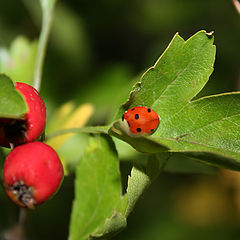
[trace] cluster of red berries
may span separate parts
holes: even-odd
[[[60,160],[54,149],[44,143],[36,141],[43,132],[45,127],[46,119],[46,108],[42,99],[36,89],[29,85],[24,83],[16,83],[15,88],[23,97],[28,107],[28,111],[23,120],[4,119],[0,119],[0,146],[9,147],[14,148],[8,155],[4,163],[3,172],[3,180],[7,195],[13,201],[22,207],[32,208],[50,198],[58,189],[63,179],[63,168]]]

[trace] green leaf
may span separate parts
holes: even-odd
[[[207,82],[209,77],[213,70],[213,65],[215,57],[215,47],[213,44],[213,34],[208,34],[204,31],[200,31],[186,41],[180,37],[178,32],[174,37],[165,51],[155,64],[143,76],[140,82],[135,85],[131,93],[130,98],[121,108],[118,117],[119,119],[123,112],[129,108],[139,105],[147,106],[158,112],[161,118],[161,123],[160,128],[164,127],[166,122],[171,116],[175,114],[188,104],[191,99],[202,89]]]
[[[76,174],[75,191],[75,200],[74,200],[70,226],[70,240],[85,240],[83,239],[102,237],[106,234],[109,235],[114,233],[112,231],[117,232],[126,226],[126,221],[123,215],[127,205],[126,198],[122,196],[121,181],[119,169],[119,164],[115,147],[110,137],[103,135],[96,135],[95,137],[91,137],[87,148],[82,158],[79,163]]]
[[[31,42],[26,38],[22,36],[20,36],[15,39],[12,43],[9,50],[5,48],[0,48],[0,72],[7,74],[12,79],[16,82],[23,82],[31,85],[33,80],[33,76],[36,57],[37,47],[37,42],[35,41]]]
[[[223,167],[234,170],[240,170],[240,161],[238,161],[239,157],[239,153],[234,152],[222,149],[212,147],[200,144],[190,142],[190,143],[169,138],[150,136],[152,137],[145,137],[133,138],[128,135],[122,130],[120,120],[115,122],[109,130],[109,134],[114,136],[128,143],[137,150],[141,152],[149,153],[153,153],[166,152],[166,151],[174,153],[175,152],[181,153],[188,156],[192,158],[196,158],[215,166]]]
[[[103,226],[100,225],[100,226],[94,233],[89,236],[89,239],[108,239],[115,235],[126,227],[127,223],[126,218],[123,214],[116,211],[114,211],[114,212],[110,218],[107,218]]]
[[[209,162],[217,165],[235,169],[239,169],[240,165],[240,154],[239,149],[240,137],[239,133],[240,111],[239,109],[240,105],[240,93],[229,93],[227,94],[223,94],[202,98],[198,100],[190,102],[187,107],[183,108],[179,114],[171,119],[171,123],[161,132],[159,130],[153,138],[155,141],[167,144],[172,151],[185,151],[183,152],[191,151],[195,152],[194,156],[199,155],[200,159],[207,160],[200,152],[209,152],[212,158],[214,154],[222,155],[223,159],[217,156],[216,159],[209,159]],[[228,160],[223,158],[233,158]],[[168,140],[163,140],[164,138]]]
[[[194,158],[200,159],[213,165],[232,169],[236,170],[240,170],[240,152],[239,148],[240,140],[239,130],[240,118],[240,94],[236,93],[220,94],[191,101],[194,96],[204,87],[213,69],[213,65],[215,54],[215,48],[212,35],[202,31],[200,31],[185,42],[177,33],[169,46],[157,62],[154,67],[150,68],[143,76],[140,83],[136,84],[127,103],[121,107],[118,117],[128,108],[138,105],[143,105],[153,108],[159,115],[161,119],[159,127],[155,133],[149,137],[133,138],[125,134],[121,125],[121,121],[116,121],[110,129],[109,133],[127,142],[139,151],[153,153],[166,151],[173,152],[180,152]]]
[[[132,168],[131,175],[128,180],[127,194],[128,202],[128,206],[126,212],[126,217],[128,216],[133,209],[137,201],[141,196],[144,192],[150,185],[158,176],[164,167],[167,162],[168,158],[169,160],[170,154],[168,153],[162,153],[158,155],[150,155],[146,166],[144,167],[140,165],[136,162],[135,163],[134,167]]]
[[[13,83],[9,77],[8,77],[4,74],[0,74],[0,118],[4,118],[23,119],[24,115],[28,110],[23,97],[22,96],[18,91],[16,91]]]

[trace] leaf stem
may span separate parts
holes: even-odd
[[[64,134],[73,133],[88,133],[97,134],[101,133],[108,134],[108,130],[109,126],[89,126],[87,127],[77,128],[73,128],[63,129],[56,131],[46,136],[46,141],[50,140],[50,139]]]
[[[38,46],[36,61],[35,66],[34,75],[33,86],[39,91],[40,91],[42,76],[43,65],[46,52],[47,44],[49,36],[51,26],[52,22],[53,14],[55,3],[57,1],[51,1],[51,4],[49,4],[47,9],[44,8],[43,3],[41,4],[42,6],[42,24],[39,41]]]

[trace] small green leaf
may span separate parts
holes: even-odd
[[[94,137],[90,138],[89,144],[82,158],[79,163],[76,174],[75,191],[75,200],[74,200],[70,226],[70,240],[82,240],[90,238],[102,237],[105,234],[113,234],[113,231],[119,231],[126,225],[126,221],[121,216],[125,210],[127,205],[126,198],[122,196],[121,181],[119,169],[119,164],[115,147],[110,137],[102,135],[97,135]]]
[[[15,39],[12,43],[9,50],[4,48],[0,48],[0,72],[2,72],[8,75],[12,79],[16,82],[23,82],[31,85],[33,80],[33,76],[36,57],[37,47],[37,43],[36,41],[30,42],[27,38],[20,36]]]
[[[22,96],[18,91],[16,91],[13,83],[9,77],[8,77],[4,74],[0,74],[0,118],[4,118],[23,119],[24,115],[28,110],[23,97]]]

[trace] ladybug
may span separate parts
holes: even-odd
[[[133,137],[147,136],[153,134],[156,130],[157,129],[160,122],[160,119],[158,115],[155,111],[150,108],[143,106],[137,106],[127,110],[123,115],[122,117],[122,121],[124,128],[125,132],[129,135]]]

